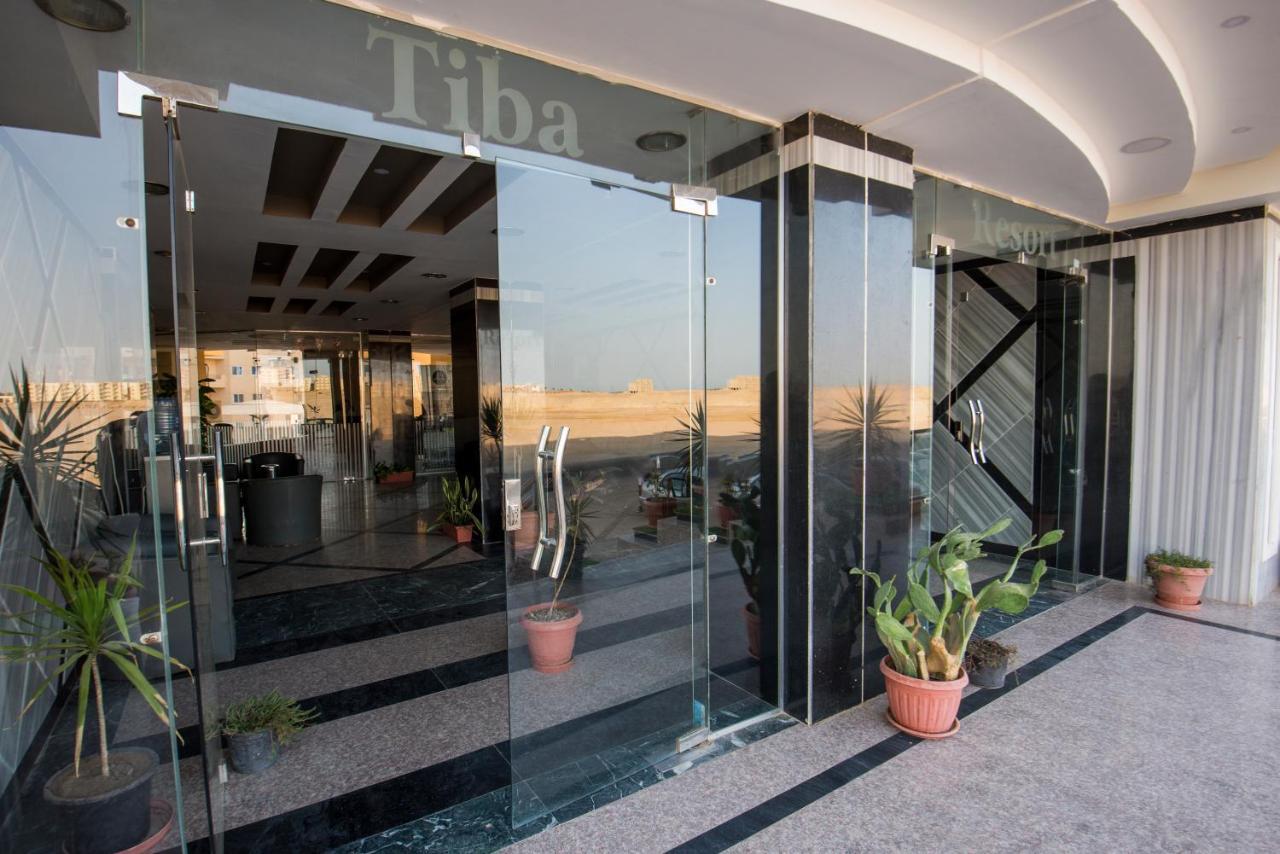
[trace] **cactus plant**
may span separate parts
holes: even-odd
[[[1052,546],[1061,540],[1064,532],[1058,529],[1028,540],[1019,547],[1007,571],[975,592],[969,576],[969,562],[984,556],[982,541],[1005,530],[1012,520],[1005,518],[979,533],[964,532],[959,526],[919,553],[906,574],[907,590],[899,600],[895,578],[882,581],[878,574],[854,567],[849,573],[869,578],[876,587],[869,614],[898,674],[923,680],[958,680],[967,647],[981,612],[991,608],[1016,615],[1026,608],[1047,568],[1045,559],[1035,561],[1028,583],[1013,582],[1012,577],[1025,553]],[[942,588],[940,604],[928,591],[928,576],[939,578]]]

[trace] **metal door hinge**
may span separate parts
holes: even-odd
[[[672,210],[705,217],[716,216],[718,212],[717,195],[714,188],[683,184],[671,184],[671,191]]]
[[[929,245],[926,253],[928,257],[949,257],[955,249],[955,240],[939,234],[931,233],[929,236]]]
[[[184,204],[186,212],[190,213],[194,213],[196,209],[196,198],[195,191],[189,189],[184,192]]]
[[[473,133],[463,133],[461,138],[462,154],[463,157],[475,159],[481,157],[480,140],[479,134]]]

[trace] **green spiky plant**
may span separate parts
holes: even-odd
[[[733,538],[730,543],[730,549],[746,591],[750,599],[749,606],[755,613],[759,613],[760,558],[761,512],[758,502],[761,494],[759,486],[752,486],[749,491],[735,497],[728,493],[722,493],[722,501],[731,500],[739,515],[733,523]]]
[[[38,400],[24,364],[20,376],[11,371],[12,395],[0,404],[0,459],[3,463],[3,481],[0,485],[0,508],[8,508],[11,494],[16,490],[23,504],[46,558],[51,557],[52,543],[40,512],[36,494],[38,473],[43,473],[61,481],[71,481],[80,477],[89,465],[89,447],[80,447],[92,438],[98,429],[100,417],[77,424],[74,416],[86,399],[84,391],[77,391],[59,401],[60,386],[42,400]]]
[[[479,498],[478,491],[468,477],[460,481],[456,476],[443,478],[441,483],[444,505],[432,528],[447,524],[458,527],[472,524],[483,534],[485,530],[483,522],[479,519],[474,510]]]
[[[270,728],[277,743],[284,746],[303,729],[320,716],[317,709],[304,709],[296,700],[284,696],[277,690],[264,695],[250,697],[228,706],[223,719],[223,733],[227,735],[248,734]]]
[[[957,527],[920,552],[906,574],[907,592],[898,600],[895,578],[882,582],[878,574],[853,567],[849,573],[870,578],[875,588],[872,606],[867,609],[898,673],[921,680],[958,680],[971,635],[982,612],[992,608],[1012,615],[1025,610],[1048,566],[1044,559],[1036,560],[1027,583],[1013,582],[1012,577],[1025,553],[1052,546],[1062,540],[1063,530],[1054,530],[1028,540],[1019,547],[1007,571],[975,592],[969,576],[968,563],[984,556],[983,541],[1003,531],[1012,521],[1006,517],[980,533],[969,533]],[[928,591],[929,575],[936,577],[942,585],[942,603],[938,603]]]
[[[12,624],[0,626],[0,635],[6,642],[0,646],[0,662],[32,664],[57,663],[51,674],[38,685],[18,716],[23,717],[43,694],[54,690],[64,673],[78,685],[75,724],[74,774],[79,778],[85,728],[90,698],[94,700],[98,736],[99,774],[106,778],[110,773],[102,679],[103,665],[113,666],[132,686],[166,727],[171,727],[173,717],[162,695],[149,683],[140,666],[140,656],[152,657],[189,673],[188,668],[179,661],[132,639],[139,634],[140,626],[160,615],[160,604],[139,609],[135,615],[126,616],[121,602],[142,583],[132,575],[133,546],[114,570],[105,577],[95,574],[91,560],[68,558],[53,548],[41,563],[53,583],[62,604],[31,589],[14,584],[0,584],[0,588],[27,600],[35,607],[29,612],[3,614]],[[186,604],[182,602],[163,607],[166,614]]]
[[[671,441],[679,445],[679,469],[690,476],[691,493],[695,480],[701,481],[707,434],[707,418],[704,403],[699,399],[692,410],[686,408],[685,417],[677,417],[679,428],[673,431]]]

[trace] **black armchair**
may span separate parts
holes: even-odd
[[[275,477],[279,478],[300,476],[304,475],[304,459],[300,455],[286,452],[261,452],[246,457],[241,464],[241,480]],[[274,476],[268,466],[275,466]]]
[[[293,546],[314,542],[321,537],[321,495],[323,479],[319,474],[287,477],[255,477],[241,483],[247,544],[255,546]]]

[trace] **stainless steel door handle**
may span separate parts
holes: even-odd
[[[560,578],[568,536],[568,523],[563,481],[563,462],[570,429],[567,425],[561,427],[559,437],[554,455],[553,470],[553,488],[557,519],[557,534],[554,545],[554,552],[549,577],[554,580]]]
[[[223,566],[228,566],[229,560],[229,544],[225,480],[223,466],[224,454],[222,432],[215,430],[213,434],[213,455],[215,494],[215,509],[217,516],[219,549]]]
[[[531,571],[537,573],[543,556],[545,547],[552,544],[547,537],[547,512],[545,494],[545,461],[548,456],[546,448],[550,430],[549,425],[544,425],[541,430],[535,455],[534,467],[535,492],[538,523],[536,544],[531,563]]]
[[[182,448],[182,435],[177,431],[170,433],[170,454],[174,492],[173,504],[174,526],[180,569],[185,572],[189,571],[188,567],[185,494],[185,459]]]
[[[979,397],[976,408],[978,418],[976,446],[977,457],[982,464],[987,464],[987,459],[985,453],[985,438],[986,418],[985,411],[982,400]]]
[[[973,399],[968,399],[967,403],[971,416],[968,447],[972,463],[976,465],[979,461],[977,451],[977,432],[979,428],[979,419],[977,407]]]

